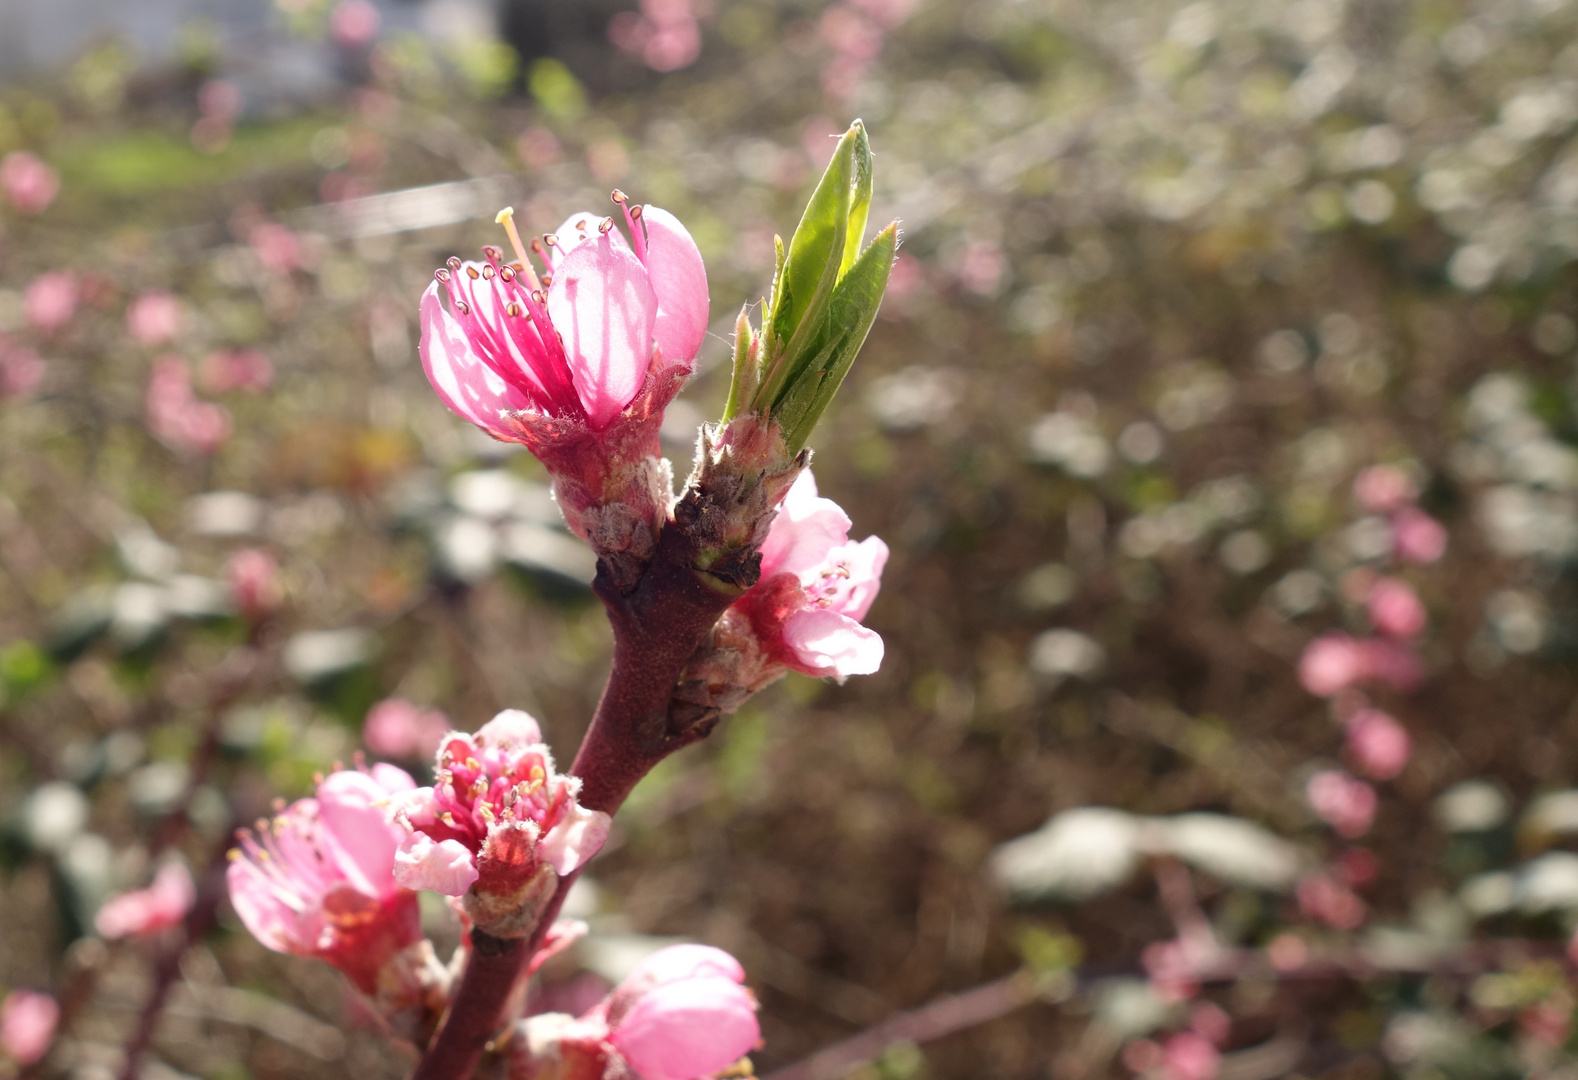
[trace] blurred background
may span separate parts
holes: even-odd
[[[5,1042],[0,1073],[107,1078],[129,1071],[148,1078],[400,1077],[412,1064],[326,965],[266,952],[216,890],[230,833],[360,750],[420,772],[445,721],[471,731],[507,705],[535,713],[567,762],[596,700],[611,649],[587,551],[564,530],[536,462],[450,416],[430,392],[416,359],[416,299],[446,257],[500,241],[491,216],[506,203],[538,234],[620,189],[677,213],[707,257],[715,323],[696,379],[669,413],[665,444],[683,476],[697,425],[721,410],[734,315],[768,287],[775,232],[789,233],[839,130],[864,117],[877,154],[875,222],[901,218],[905,241],[881,319],[813,443],[820,487],[894,550],[870,623],[888,644],[882,673],[840,687],[791,676],[641,784],[573,905],[594,933],[546,972],[533,1007],[578,1012],[659,943],[703,940],[739,955],[763,1004],[758,1074],[792,1080],[958,1078],[1574,1077],[1572,931],[1578,916],[1578,295],[1578,8],[1560,0],[421,0],[0,0],[0,992],[48,992],[62,1011],[48,1050]],[[95,922],[102,903],[174,859],[200,881],[190,926],[124,940]],[[456,940],[446,908],[424,912],[441,950]]]

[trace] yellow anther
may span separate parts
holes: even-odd
[[[529,772],[529,777],[535,782],[540,783],[545,779],[546,773],[541,765],[534,765]]]
[[[496,222],[504,227],[521,265],[521,274],[526,280],[530,289],[535,290],[541,287],[526,254],[526,250],[517,227],[513,221],[514,211],[512,207],[504,207],[496,217]]]

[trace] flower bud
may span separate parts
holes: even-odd
[[[603,1007],[611,1033],[607,1039],[641,1080],[690,1080],[720,1072],[748,1052],[761,1038],[754,996],[743,986],[744,972],[737,960],[722,950],[700,945],[679,945],[654,952],[613,993]]]
[[[0,1049],[14,1061],[25,1068],[43,1058],[51,1045],[59,1019],[60,1009],[54,998],[48,994],[24,989],[10,991],[0,1003]]]

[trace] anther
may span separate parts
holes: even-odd
[[[486,279],[491,280],[494,275],[494,267],[490,264],[482,269],[482,277]]]
[[[457,308],[462,315],[470,315],[470,307],[465,300],[457,300],[456,303]]]
[[[540,305],[545,303],[545,297],[541,290],[534,290],[532,293],[533,300]]]
[[[516,270],[510,265],[506,264],[499,269],[500,276],[504,282],[508,283],[513,281],[516,276]]]
[[[477,280],[481,275],[475,267],[467,265],[466,270],[467,275],[473,280]]]
[[[642,217],[643,209],[643,204],[637,204],[629,207],[629,214],[632,219],[639,219]]]
[[[440,268],[435,271],[435,279],[446,284],[451,280],[452,276],[451,272],[446,268]]]
[[[599,234],[607,235],[614,225],[613,219],[610,216],[602,220],[598,227]]]
[[[521,317],[523,309],[519,303],[512,301],[506,305],[506,313],[513,317]]]
[[[611,194],[611,201],[617,204],[623,205],[627,201],[627,197],[620,189],[614,189]]]
[[[446,260],[446,266],[452,270],[457,270],[462,266],[462,262],[458,257],[452,256]]]

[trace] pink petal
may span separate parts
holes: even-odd
[[[503,710],[475,733],[476,742],[491,748],[507,751],[518,751],[527,747],[543,745],[543,740],[539,723],[523,710]]]
[[[621,241],[617,245],[604,234],[579,245],[560,261],[548,294],[549,317],[563,339],[578,394],[593,429],[602,430],[619,414],[640,389],[650,362],[657,301],[643,266]]]
[[[291,952],[296,939],[295,931],[299,914],[278,895],[264,874],[250,859],[238,858],[231,861],[227,869],[227,884],[232,905],[246,929],[266,947],[277,952]]]
[[[726,951],[715,947],[689,943],[662,948],[651,954],[636,967],[619,988],[638,987],[643,990],[682,979],[701,977],[722,977],[742,984],[745,980],[745,972],[738,960]]]
[[[879,635],[850,618],[830,609],[812,608],[792,613],[785,619],[782,633],[783,641],[795,654],[806,673],[843,678],[851,675],[876,673],[884,656],[884,645]]]
[[[723,1070],[750,1050],[761,1037],[750,992],[725,977],[685,979],[657,988],[637,1002],[618,1024],[610,1040],[642,1080],[692,1080]]]
[[[512,438],[512,431],[500,421],[500,412],[528,409],[533,405],[525,394],[507,384],[474,354],[461,324],[443,307],[435,280],[423,295],[420,305],[421,338],[419,351],[425,373],[439,398],[455,414],[495,434]]]
[[[561,876],[568,875],[586,863],[606,842],[611,818],[605,813],[584,808],[577,804],[569,807],[565,817],[546,834],[538,845],[538,855]]]
[[[645,224],[647,247],[644,263],[658,302],[658,313],[652,334],[666,362],[691,364],[705,339],[710,313],[707,276],[701,255],[691,235],[671,213],[647,204],[642,209],[641,222]]]
[[[458,841],[450,839],[437,843],[423,833],[407,835],[395,857],[394,878],[400,886],[412,890],[430,889],[445,895],[462,896],[479,876],[472,853]]]
[[[870,609],[880,590],[882,572],[889,556],[889,548],[880,538],[873,536],[858,543],[846,544],[834,553],[834,560],[843,564],[849,575],[842,583],[834,608],[842,614],[857,621],[862,621]]]
[[[589,211],[580,211],[569,216],[554,234],[556,243],[547,250],[547,261],[550,271],[556,273],[565,255],[590,240],[598,237],[601,224],[607,219],[609,215],[596,215]],[[625,238],[616,230],[611,230],[608,235],[610,242],[619,248],[630,250]]]
[[[820,568],[831,550],[847,541],[851,520],[834,501],[817,497],[815,482],[807,469],[791,487],[770,527],[767,538],[762,545],[762,579],[784,572],[800,575]]]

